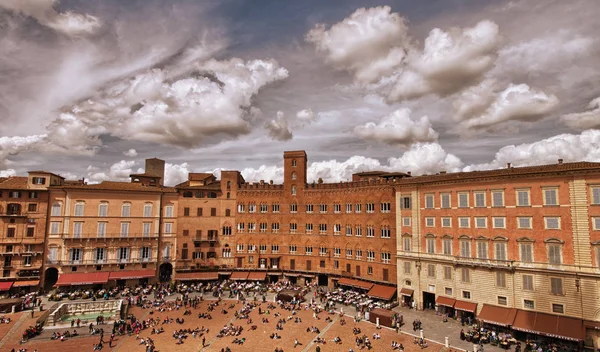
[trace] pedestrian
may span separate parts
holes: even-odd
[[[76,320],[72,319],[71,324],[71,328],[73,328],[75,323],[75,321]]]
[[[202,340],[202,346],[205,347],[205,337],[203,337]]]

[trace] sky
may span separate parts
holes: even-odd
[[[94,183],[106,180],[127,180],[129,174],[142,171],[144,159],[156,157],[166,160],[166,185],[174,185],[187,179],[188,172],[241,171],[246,181],[272,180],[282,182],[284,150],[306,150],[309,161],[309,183],[321,178],[326,182],[348,181],[355,172],[376,170],[410,172],[414,175],[475,170],[554,163],[558,161],[600,161],[600,24],[600,3],[596,0],[422,0],[357,1],[353,0],[128,0],[81,1],[74,0],[0,0],[0,176],[25,175],[28,170],[45,170]]]

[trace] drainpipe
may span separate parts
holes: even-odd
[[[159,281],[160,283],[160,258],[162,250],[161,246],[162,242],[163,216],[163,197],[165,193],[166,192],[162,192],[160,195],[159,202],[159,220],[158,231],[157,248],[157,252],[156,269],[158,273]]]
[[[44,235],[42,249],[42,265],[40,271],[40,282],[43,290],[45,282],[46,258],[45,256],[46,252],[46,248],[48,244],[48,237],[51,211],[50,200],[50,190],[51,189],[47,188],[47,197],[46,204],[47,204],[45,224]]]

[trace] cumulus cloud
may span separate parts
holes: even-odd
[[[296,116],[301,123],[305,124],[309,124],[315,121],[316,119],[316,114],[311,110],[313,109],[304,109],[297,112]]]
[[[588,105],[588,110],[583,112],[566,114],[561,117],[561,120],[568,126],[575,129],[582,130],[593,129],[593,128],[597,129],[600,128],[600,97],[592,100]]]
[[[557,108],[559,101],[556,96],[532,88],[526,84],[511,84],[503,90],[497,91],[493,81],[486,80],[479,85],[471,88],[462,93],[454,103],[456,121],[462,121],[461,126],[468,129],[485,129],[509,121],[535,121],[545,117],[549,113]]]
[[[3,0],[0,4],[0,6],[33,18],[43,25],[70,36],[76,36],[94,34],[102,25],[102,21],[97,17],[87,14],[74,13],[69,11],[61,13],[57,12],[54,7],[58,5],[59,0]]]
[[[392,13],[390,6],[381,6],[379,7],[358,9],[346,19],[327,28],[325,24],[319,24],[306,34],[306,40],[314,44],[317,50],[325,54],[326,60],[336,68],[347,70],[353,73],[358,82],[368,83],[376,81],[382,76],[391,74],[402,62],[405,56],[405,49],[409,44],[408,28],[405,19],[396,13]]]
[[[600,162],[600,130],[588,130],[578,134],[562,134],[531,143],[526,143],[518,145],[511,145],[503,147],[495,154],[495,158],[489,163],[469,165],[463,169],[467,171],[486,169],[494,169],[505,167],[508,162],[515,166],[529,166],[545,164],[552,164],[556,163],[558,159],[562,159],[566,162],[586,161],[593,162]]]
[[[177,164],[165,163],[165,170],[164,185],[169,186],[174,186],[187,180],[188,178],[188,174],[192,171],[188,163]]]
[[[267,130],[270,137],[275,140],[284,141],[292,139],[293,135],[289,128],[288,123],[283,112],[278,110],[276,119],[271,120],[265,123],[265,129]]]
[[[7,169],[3,170],[0,170],[0,177],[7,177],[16,176],[17,173],[16,172],[14,169]]]
[[[123,151],[123,155],[130,157],[135,157],[139,154],[138,153],[135,149],[129,149],[128,151],[124,152]]]
[[[394,145],[408,145],[419,142],[437,142],[438,134],[432,127],[428,117],[424,116],[417,120],[411,119],[411,110],[407,108],[402,108],[382,117],[378,123],[369,122],[364,125],[355,127],[354,131],[361,139],[381,142]]]
[[[102,167],[91,165],[87,167],[85,177],[86,182],[92,184],[104,181],[117,181],[126,182],[130,181],[130,175],[132,174],[144,172],[143,165],[133,160],[122,160],[109,166],[107,170]],[[178,164],[166,163],[165,166],[165,174],[163,184],[167,186],[173,186],[187,180],[188,174],[192,171],[187,163]],[[74,179],[79,177],[71,174],[69,178]]]
[[[486,72],[492,68],[496,58],[500,39],[498,26],[492,21],[484,20],[469,28],[452,28],[446,31],[438,28],[433,29],[425,40],[423,49],[419,49],[416,43],[409,35],[405,19],[396,13],[392,13],[390,7],[385,6],[368,9],[361,8],[342,21],[333,25],[329,28],[320,23],[306,35],[307,41],[314,44],[317,50],[325,54],[326,61],[337,68],[352,72],[357,83],[369,89],[382,90],[390,103],[417,98],[431,94],[446,96],[457,92],[481,80]]]

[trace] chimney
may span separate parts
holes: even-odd
[[[260,184],[263,185],[264,185],[265,181],[264,183],[264,180],[260,180]]]
[[[511,169],[509,168],[511,168],[511,163],[507,163],[507,168]]]
[[[411,176],[411,171],[408,171],[407,174],[409,176]]]
[[[269,183],[271,185],[273,185],[274,181],[273,183],[273,180],[270,180]]]
[[[561,158],[559,159],[558,160],[558,164],[563,164],[563,159]]]

